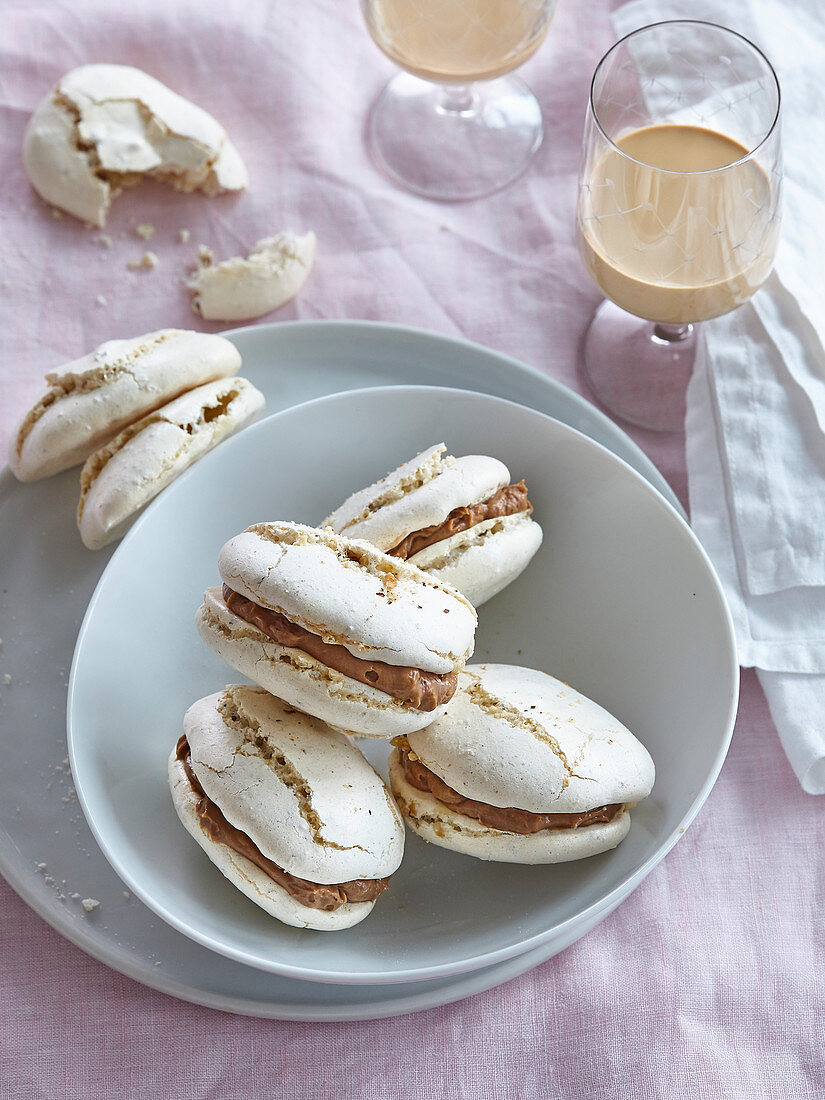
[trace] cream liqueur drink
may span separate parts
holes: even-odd
[[[536,51],[549,30],[550,14],[543,0],[377,0],[368,8],[367,21],[371,35],[382,50],[399,66],[425,79],[437,82],[473,82],[488,79],[515,69]]]
[[[768,176],[742,145],[723,134],[697,126],[668,124],[646,127],[626,134],[616,141],[619,150],[597,151],[586,173],[580,201],[581,251],[586,267],[606,296],[626,311],[652,321],[677,324],[702,321],[730,311],[752,296],[771,271],[779,220],[771,216],[772,198]]]

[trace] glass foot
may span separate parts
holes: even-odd
[[[435,85],[403,72],[390,81],[372,107],[368,122],[368,141],[373,158],[380,169],[395,182],[416,193],[432,199],[458,201],[481,197],[505,187],[524,172],[544,136],[540,105],[523,81],[511,75],[473,85]]]
[[[609,412],[635,425],[661,432],[684,432],[686,391],[692,372],[696,349],[695,325],[664,325],[644,320],[626,312],[609,301],[605,301],[596,312],[586,333],[584,345],[584,373],[589,386],[601,405]]]

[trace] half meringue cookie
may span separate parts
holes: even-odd
[[[184,718],[184,731],[168,761],[168,777],[176,810],[183,825],[225,877],[261,908],[288,925],[321,930],[346,929],[366,918],[401,861],[404,847],[404,825],[386,786],[346,736],[255,687],[232,685],[191,705]]]
[[[256,416],[264,408],[264,396],[246,379],[235,377],[211,382],[190,391],[131,425],[88,458],[81,472],[81,489],[77,512],[77,521],[83,543],[90,549],[96,550],[121,537],[144,507],[191,465]]]
[[[186,330],[164,329],[128,339],[107,341],[92,352],[46,375],[48,390],[23,417],[12,436],[9,457],[10,469],[20,481],[31,481],[55,474],[84,461],[129,425],[188,390],[214,380],[234,376],[241,366],[241,357],[234,345],[224,337]]]
[[[460,676],[459,690],[444,715],[429,727],[397,740],[390,764],[391,787],[406,821],[425,841],[484,860],[528,864],[558,863],[594,855],[616,847],[630,830],[630,807],[650,794],[656,772],[648,751],[624,725],[593,701],[544,672],[512,665],[469,665]]]
[[[486,602],[519,576],[542,544],[542,529],[532,518],[532,509],[524,481],[512,485],[508,467],[493,457],[473,455],[456,458],[447,454],[443,442],[426,450],[370,486],[352,495],[324,521],[324,525],[351,538],[366,539],[388,554],[403,559],[459,589],[476,608]]]
[[[443,714],[457,687],[457,675],[472,652],[477,619],[475,610],[458,591],[412,566],[363,543],[293,522],[256,523],[221,549],[218,564],[224,587],[208,589],[196,619],[201,638],[230,665],[288,703],[347,732],[374,737],[390,737],[424,727]]]

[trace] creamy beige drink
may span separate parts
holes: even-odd
[[[414,74],[431,81],[468,83],[488,79],[515,69],[534,53],[547,33],[553,8],[543,0],[375,0],[365,7],[368,28],[376,43],[396,64]]]
[[[620,150],[597,151],[585,173],[580,196],[579,221],[581,251],[587,269],[608,298],[628,312],[656,322],[678,324],[706,320],[736,308],[759,288],[771,270],[778,230],[768,176],[753,158],[742,160],[749,152],[732,138],[703,127],[669,124],[643,128],[626,134],[615,142]]]

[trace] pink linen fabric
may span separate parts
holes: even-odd
[[[119,5],[96,0],[5,0],[0,5],[0,146],[2,153],[0,316],[4,337],[0,369],[0,446],[5,448],[14,421],[41,389],[43,372],[110,339],[169,325],[209,328],[192,315],[182,280],[202,240],[223,258],[282,228],[314,229],[320,241],[316,266],[301,296],[276,318],[366,318],[406,323],[472,339],[518,357],[585,393],[576,365],[579,341],[599,297],[579,265],[574,238],[575,181],[589,76],[611,38],[608,0],[563,0],[548,40],[524,71],[546,111],[547,139],[529,174],[498,196],[457,207],[432,204],[397,190],[374,171],[363,148],[365,111],[393,68],[370,42],[354,1],[322,0],[302,4],[260,0],[185,0]],[[825,983],[823,922],[825,822],[822,803],[802,793],[778,743],[756,677],[747,672],[731,755],[701,816],[673,852],[620,909],[577,945],[524,977],[462,1003],[403,1018],[356,1024],[297,1024],[244,1018],[191,1006],[143,987],[87,957],[47,926],[0,881],[0,1098],[249,1098],[401,1100],[593,1100],[620,1097],[806,1098],[825,1095]],[[19,159],[23,130],[31,110],[64,70],[103,59],[142,67],[214,113],[226,126],[251,170],[249,193],[211,200],[148,184],[117,199],[106,230],[112,245],[67,216],[59,219],[30,191]],[[686,484],[682,440],[634,433],[684,501]],[[148,246],[161,261],[151,272],[127,268]],[[133,232],[141,221],[157,226],[148,245]]]

